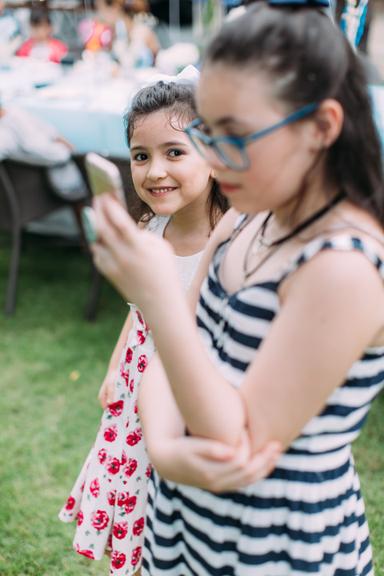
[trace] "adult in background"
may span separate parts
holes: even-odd
[[[147,67],[153,65],[160,46],[155,33],[149,26],[138,21],[137,16],[140,12],[139,8],[133,0],[97,0],[96,5],[98,11],[103,21],[111,27],[113,31],[113,52],[117,58],[124,67]]]

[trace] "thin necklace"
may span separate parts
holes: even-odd
[[[268,223],[273,213],[269,212],[265,219],[252,238],[246,251],[243,264],[243,269],[244,279],[246,280],[268,260],[277,250],[280,246],[299,234],[326,214],[343,199],[345,198],[345,192],[340,192],[327,204],[299,224],[289,233],[278,238],[272,242],[264,245],[266,247],[270,250],[262,260],[255,266],[249,270],[249,261],[253,246],[257,240],[262,240]]]

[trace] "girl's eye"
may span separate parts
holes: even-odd
[[[179,149],[172,149],[168,151],[168,155],[172,158],[178,157],[184,154],[184,151],[183,151]]]
[[[141,162],[146,161],[148,157],[146,153],[141,152],[137,152],[139,153],[134,154],[133,159],[134,161]]]

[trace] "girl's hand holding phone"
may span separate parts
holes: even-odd
[[[113,195],[121,204],[126,210],[127,208],[123,184],[119,170],[115,164],[95,153],[87,153],[85,160],[85,166],[92,194],[94,197],[102,195]],[[87,206],[82,209],[82,217],[85,234],[90,245],[96,241],[98,234],[96,218],[93,209]]]
[[[91,247],[96,267],[103,273],[128,301],[134,301],[146,314],[157,301],[168,300],[170,287],[180,286],[180,293],[183,293],[176,267],[172,250],[168,242],[150,232],[139,228],[121,205],[110,195],[104,195],[94,198],[94,205],[98,239]]]

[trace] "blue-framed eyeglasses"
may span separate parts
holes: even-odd
[[[311,103],[297,110],[273,125],[243,137],[231,136],[210,136],[203,131],[204,123],[199,117],[193,120],[184,130],[190,139],[192,143],[201,156],[209,159],[210,154],[214,152],[221,162],[231,169],[238,171],[243,171],[249,169],[250,163],[246,148],[251,143],[281,128],[299,120],[309,115],[319,108],[320,103]]]

